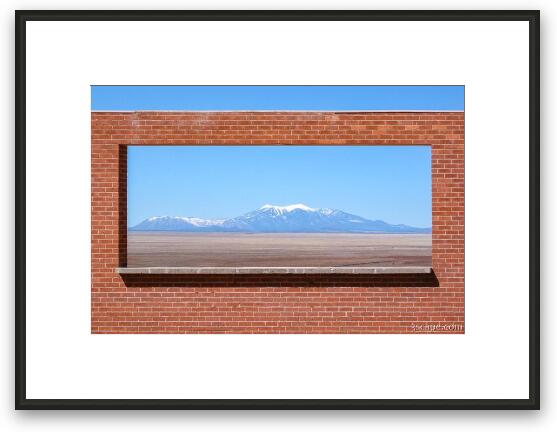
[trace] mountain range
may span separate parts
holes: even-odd
[[[302,204],[296,204],[285,206],[279,206],[267,204],[258,209],[230,219],[205,219],[193,217],[167,216],[161,216],[151,217],[128,229],[132,231],[169,231],[192,232],[235,232],[258,233],[431,233],[431,228],[420,228],[399,224],[390,224],[381,220],[371,220],[339,210],[312,208]]]

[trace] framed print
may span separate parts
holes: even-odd
[[[16,409],[539,409],[539,11],[16,11]]]

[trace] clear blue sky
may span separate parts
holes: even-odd
[[[391,223],[401,223],[421,227],[431,227],[431,152],[428,146],[354,146],[348,147],[326,146],[233,146],[229,147],[217,146],[130,146],[128,150],[128,224],[132,226],[151,216],[190,216],[206,218],[225,218],[237,216],[266,204],[283,205],[302,203],[312,207],[338,209],[372,219],[381,219]]]
[[[128,222],[131,227],[148,217],[163,215],[192,216],[207,218],[224,218],[237,216],[266,204],[283,205],[301,203],[314,207],[336,208],[365,217],[421,227],[431,227],[431,152],[429,147],[284,147],[128,147]],[[91,106],[93,110],[380,110],[464,110],[464,86],[91,86]]]
[[[318,110],[464,110],[464,86],[91,86],[92,97],[91,106],[93,110]]]

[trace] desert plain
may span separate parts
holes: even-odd
[[[353,234],[325,233],[198,233],[176,232],[146,232],[128,231],[128,267],[344,267],[384,267],[431,266],[431,234]]]

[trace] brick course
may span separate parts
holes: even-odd
[[[92,192],[91,201],[92,233],[91,333],[464,333],[464,112],[369,112],[363,113],[297,112],[92,112]],[[126,265],[127,210],[127,145],[429,145],[432,149],[432,258],[434,275],[118,275],[114,269]]]

